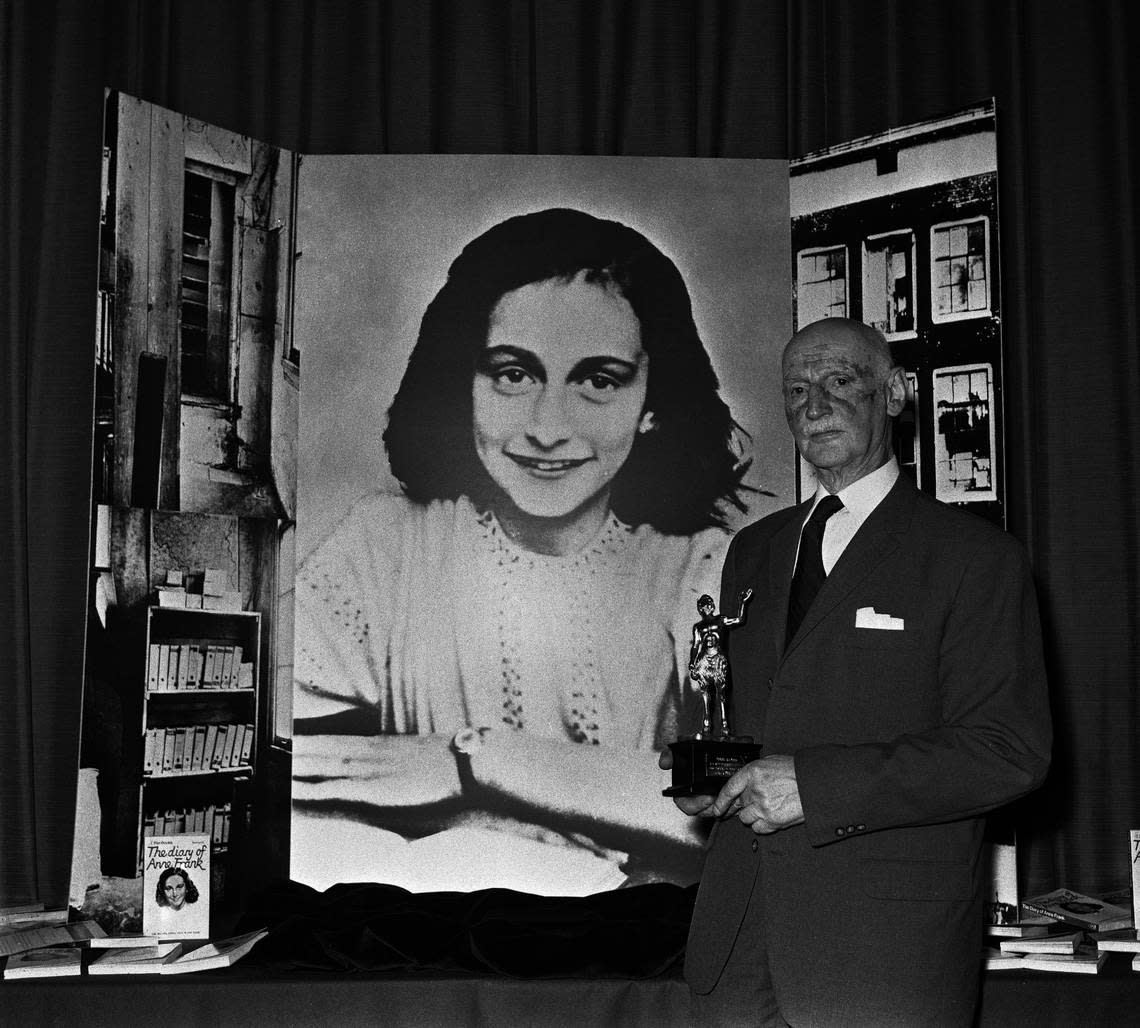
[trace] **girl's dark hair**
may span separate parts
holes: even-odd
[[[486,508],[496,489],[478,457],[473,440],[472,382],[478,358],[486,344],[493,309],[505,294],[530,284],[552,280],[570,281],[584,271],[586,281],[616,290],[630,305],[641,325],[641,343],[649,358],[646,409],[653,412],[654,430],[638,435],[629,456],[612,483],[610,503],[616,515],[628,525],[648,524],[666,534],[688,534],[724,522],[725,503],[744,511],[742,479],[750,463],[740,461],[738,435],[743,435],[718,391],[719,383],[695,324],[688,290],[676,265],[643,235],[623,224],[569,209],[551,209],[513,217],[496,225],[469,243],[451,265],[446,282],[425,311],[417,342],[388,415],[384,439],[393,473],[410,499],[422,503],[467,495],[479,508]]]
[[[156,887],[156,902],[161,908],[169,905],[166,899],[164,890],[169,878],[175,875],[181,876],[184,880],[186,888],[185,899],[186,904],[198,902],[199,892],[187,872],[178,867],[168,867],[161,872]]]

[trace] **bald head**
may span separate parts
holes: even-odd
[[[885,378],[894,365],[888,341],[878,330],[853,319],[843,318],[825,318],[808,325],[794,334],[786,345],[783,356],[785,366],[791,351],[801,348],[808,349],[840,345],[848,349],[853,355],[860,354],[863,363]]]
[[[882,466],[891,454],[890,418],[902,411],[906,396],[905,372],[892,363],[889,345],[880,332],[855,320],[831,318],[815,322],[795,333],[784,350],[782,368],[786,417],[801,455],[812,464],[825,488],[834,493]]]

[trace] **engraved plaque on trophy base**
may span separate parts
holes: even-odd
[[[668,745],[673,757],[672,786],[662,791],[664,796],[716,795],[725,782],[740,768],[760,757],[762,747],[747,736],[734,736],[726,738],[692,738],[679,740]]]

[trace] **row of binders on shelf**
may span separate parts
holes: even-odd
[[[221,804],[213,804],[203,807],[157,810],[144,816],[143,837],[185,835],[204,835],[209,836],[215,849],[226,846],[229,840],[231,817],[231,805],[229,801]]]
[[[253,663],[243,661],[243,649],[240,645],[211,642],[188,642],[184,643],[152,643],[149,648],[147,674],[147,692],[224,689],[254,689]]]
[[[253,746],[254,728],[253,724],[210,724],[150,729],[146,733],[143,766],[143,775],[153,777],[230,770],[249,766]]]

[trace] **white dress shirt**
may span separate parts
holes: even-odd
[[[826,523],[822,543],[821,555],[825,572],[829,574],[841,555],[866,519],[886,496],[895,483],[900,473],[897,459],[893,455],[884,465],[836,493],[844,507],[832,515]],[[816,506],[828,492],[820,482],[804,524],[809,519]]]

